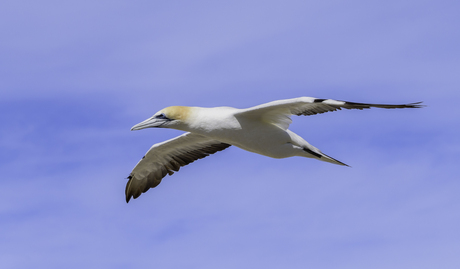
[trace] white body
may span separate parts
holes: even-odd
[[[179,129],[181,130],[199,134],[229,144],[233,145],[245,150],[270,157],[275,158],[284,158],[296,156],[313,157],[313,155],[309,154],[303,150],[304,147],[313,147],[298,135],[291,131],[283,129],[271,123],[251,117],[240,116],[239,112],[243,112],[243,110],[229,107],[201,108],[193,107],[193,111],[189,117],[191,124]]]

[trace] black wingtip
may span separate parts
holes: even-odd
[[[409,106],[412,108],[422,108],[428,106],[423,104],[422,105],[423,101],[419,101],[421,102],[417,102],[408,104],[406,105]]]
[[[132,179],[132,175],[130,175],[127,177],[128,181],[126,185],[125,190],[126,203],[130,203],[129,202],[132,196],[131,194],[128,194],[128,190]]]

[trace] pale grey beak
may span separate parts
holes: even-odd
[[[167,119],[160,119],[153,117],[150,118],[135,125],[131,128],[131,131],[135,130],[139,130],[147,128],[158,127],[162,126],[164,124],[169,121],[171,120]]]

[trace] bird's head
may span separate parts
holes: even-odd
[[[185,125],[189,116],[191,108],[183,106],[171,106],[161,110],[156,113],[150,118],[137,124],[130,129],[133,130],[138,130],[148,128],[158,127],[165,128],[182,129],[181,126]]]

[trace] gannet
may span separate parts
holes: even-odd
[[[146,128],[171,128],[187,132],[172,139],[153,145],[133,169],[129,176],[125,191],[127,203],[131,197],[136,198],[149,189],[156,187],[167,174],[171,175],[183,166],[227,148],[232,145],[251,152],[274,158],[284,158],[296,156],[311,158],[335,164],[346,166],[347,165],[325,154],[298,135],[288,129],[291,122],[291,115],[311,115],[344,109],[367,109],[373,107],[390,109],[395,108],[421,108],[421,102],[396,105],[359,103],[309,97],[298,98],[275,101],[244,109],[239,109],[231,107],[216,107],[210,108],[178,106],[172,106],[162,109],[146,120],[134,125],[130,130],[138,130]]]

